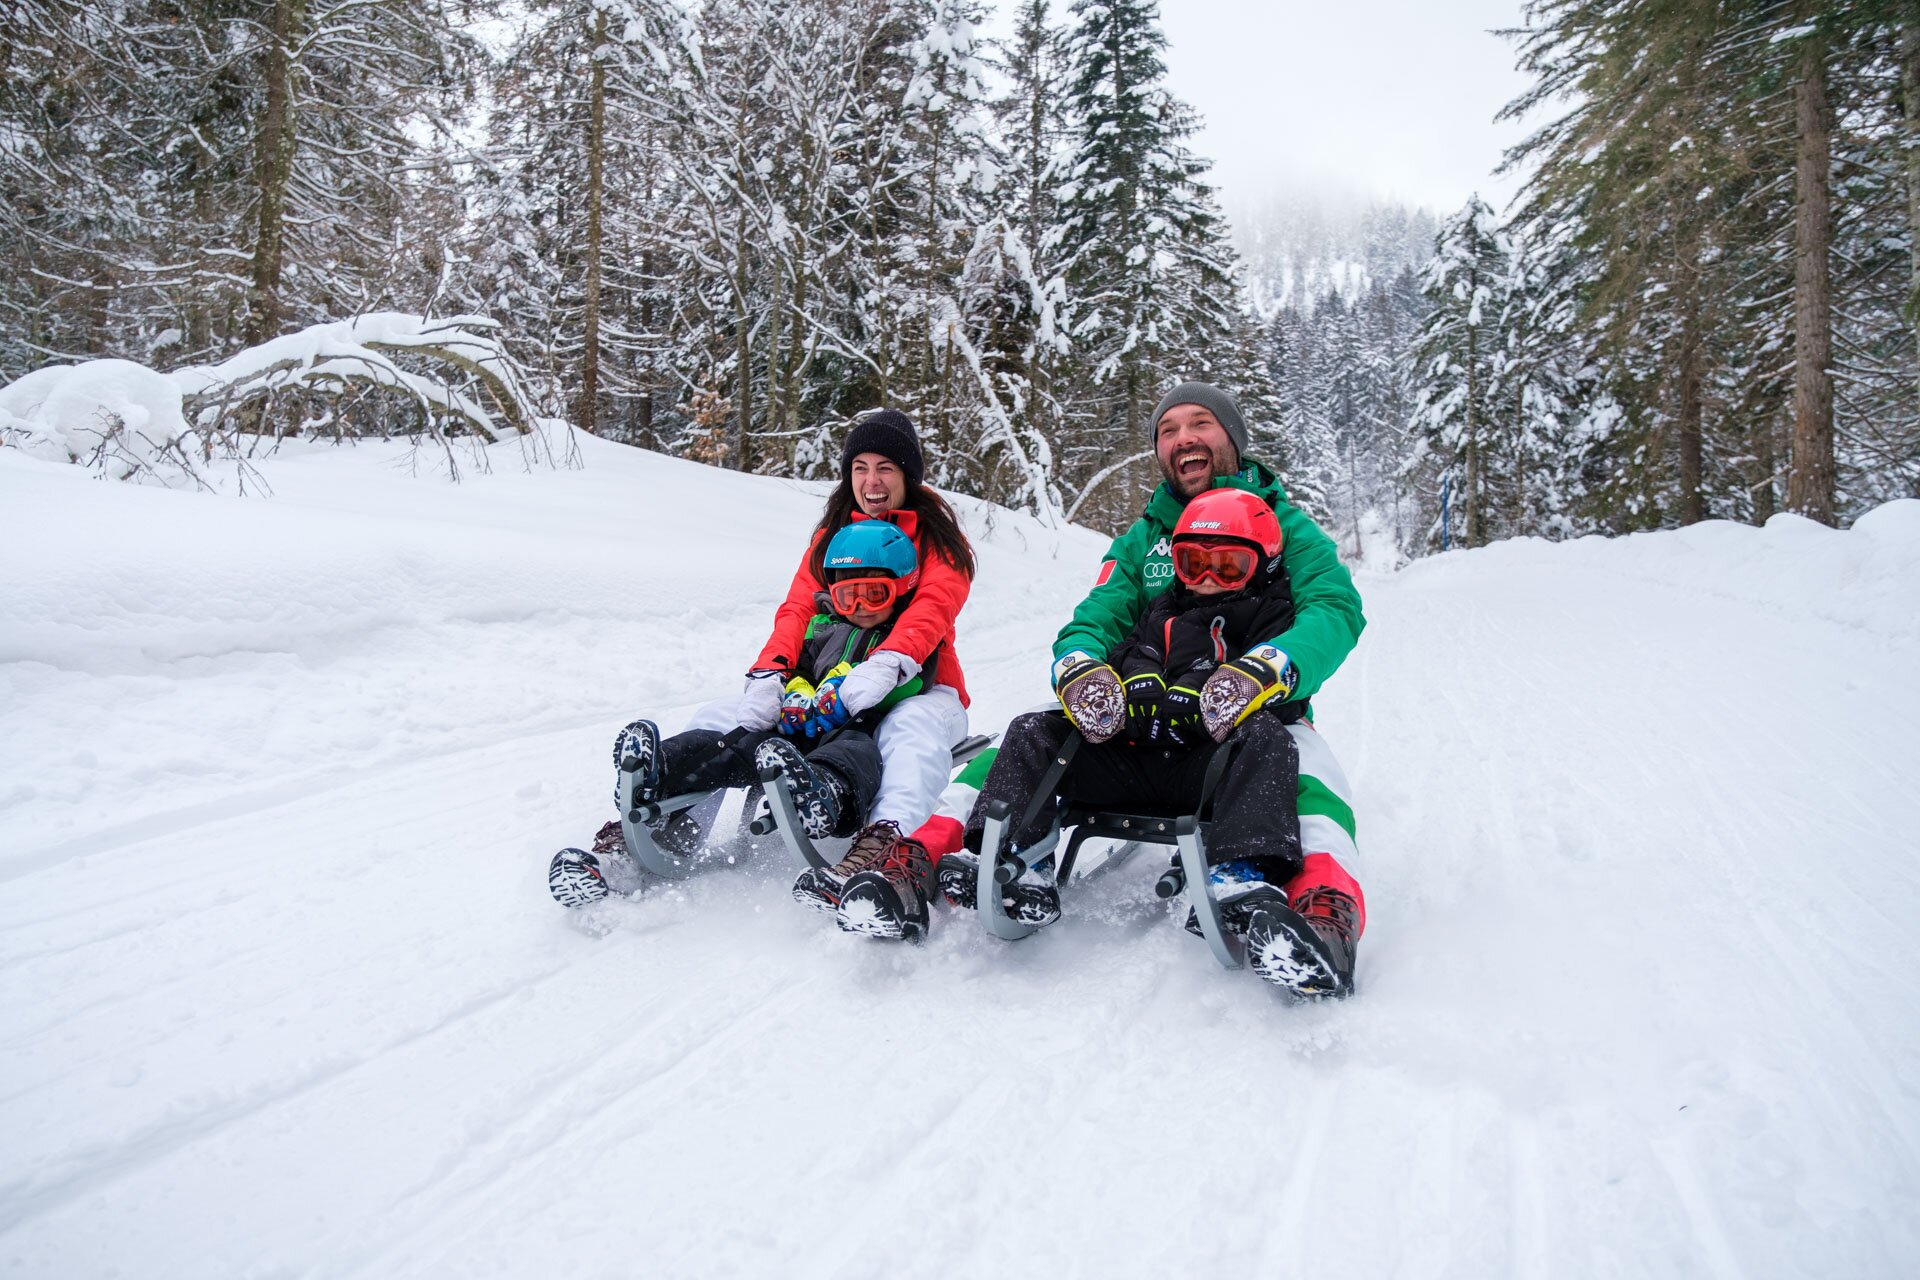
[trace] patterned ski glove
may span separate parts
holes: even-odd
[[[1126,718],[1125,698],[1117,673],[1108,665],[1081,651],[1072,651],[1057,660],[1052,669],[1054,691],[1071,721],[1088,742],[1104,742],[1115,736],[1124,726]]]
[[[781,713],[783,696],[784,673],[769,669],[759,669],[748,673],[743,694],[737,707],[740,726],[752,731],[765,731],[774,729]]]
[[[796,676],[786,683],[777,730],[783,735],[796,737],[805,733],[807,724],[814,707],[816,691],[812,685],[802,677]]]
[[[1167,688],[1161,699],[1162,738],[1175,746],[1190,747],[1198,745],[1206,739],[1202,721],[1202,691],[1190,683],[1184,681]]]
[[[1298,672],[1285,652],[1271,645],[1260,645],[1242,656],[1219,666],[1201,689],[1201,710],[1206,732],[1216,742],[1221,742],[1249,715],[1269,701],[1287,701],[1298,683]]]
[[[1156,742],[1163,736],[1160,720],[1162,699],[1167,688],[1160,674],[1148,672],[1129,677],[1124,683],[1127,737],[1135,743],[1144,744]]]
[[[856,716],[877,705],[901,684],[919,674],[922,665],[901,653],[891,650],[879,650],[853,668],[839,685],[837,699],[849,716]]]
[[[814,697],[812,711],[806,725],[806,736],[813,737],[827,733],[845,724],[853,716],[841,700],[841,687],[849,672],[843,664],[817,686]]]

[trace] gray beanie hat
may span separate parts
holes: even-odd
[[[1244,459],[1248,440],[1246,425],[1236,403],[1227,393],[1208,383],[1190,381],[1179,384],[1166,394],[1155,409],[1149,424],[1150,440],[1157,436],[1158,422],[1170,408],[1185,404],[1198,405],[1208,410],[1222,426],[1240,456]]]

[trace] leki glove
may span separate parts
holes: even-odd
[[[1298,672],[1285,652],[1271,645],[1261,645],[1216,669],[1201,689],[1201,712],[1206,732],[1215,742],[1221,742],[1249,715],[1270,701],[1284,702],[1290,698],[1298,682]]]
[[[1134,675],[1124,681],[1127,735],[1133,742],[1143,744],[1156,742],[1163,736],[1160,724],[1161,700],[1165,692],[1165,682],[1158,673],[1149,672]]]
[[[802,677],[796,676],[786,683],[777,728],[782,735],[799,736],[805,733],[807,722],[813,710],[816,691],[812,685]]]
[[[1205,739],[1201,713],[1201,690],[1184,681],[1168,687],[1161,699],[1161,724],[1163,738],[1173,745],[1187,747],[1196,746]]]
[[[1070,720],[1088,742],[1105,742],[1119,733],[1126,720],[1126,701],[1117,673],[1107,664],[1082,651],[1072,651],[1057,660],[1052,669],[1054,691]]]

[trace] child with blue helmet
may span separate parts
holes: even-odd
[[[919,570],[914,542],[887,520],[861,520],[841,528],[828,543],[824,563],[827,589],[819,593],[793,668],[786,675],[779,717],[773,729],[728,733],[696,728],[662,739],[654,722],[643,720],[628,725],[616,740],[615,759],[638,760],[634,798],[644,802],[676,794],[753,785],[764,768],[777,768],[786,778],[804,827],[811,838],[850,835],[863,827],[880,785],[882,760],[871,731],[895,704],[922,691],[919,674],[897,683],[857,716],[849,714],[840,686],[883,642],[917,585]],[[591,850],[563,849],[550,863],[549,884],[555,898],[568,906],[585,905],[615,892],[634,892],[645,874],[628,852],[618,820],[603,825]],[[661,818],[652,835],[670,853],[692,854],[705,836],[689,810]],[[796,898],[811,905],[838,910],[846,877],[810,869],[795,887]],[[917,880],[922,922],[931,867],[921,867]]]

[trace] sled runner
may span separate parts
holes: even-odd
[[[976,908],[986,929],[997,937],[1016,941],[1038,928],[1013,917],[1003,904],[1002,888],[1031,870],[1043,873],[1052,861],[1054,886],[1067,885],[1082,844],[1095,837],[1123,842],[1123,847],[1101,864],[1101,869],[1116,866],[1143,845],[1173,846],[1178,850],[1178,863],[1161,876],[1154,889],[1164,899],[1185,890],[1210,951],[1224,968],[1239,968],[1244,964],[1243,943],[1225,930],[1209,878],[1204,826],[1198,815],[1205,811],[1224,768],[1227,752],[1217,749],[1207,769],[1199,802],[1193,813],[1178,815],[1130,813],[1059,802],[1054,792],[1083,739],[1077,732],[1067,739],[1017,829],[1011,822],[1011,807],[1003,800],[991,802],[986,812],[975,897]],[[1055,816],[1047,835],[1029,847],[1016,852],[1007,848],[1010,830],[1027,830],[1046,803],[1055,804]],[[1064,831],[1073,831],[1055,859]]]
[[[787,846],[804,866],[831,869],[837,861],[821,853],[804,829],[785,777],[776,769],[763,769],[761,776],[765,797],[760,811],[751,822],[749,830],[756,835],[765,835],[777,830]],[[952,749],[952,767],[956,768],[977,756],[991,745],[996,735],[971,735]]]

